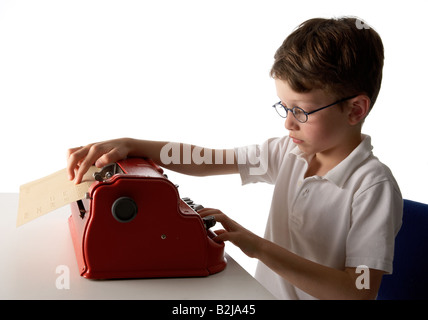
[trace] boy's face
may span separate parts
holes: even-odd
[[[336,105],[312,114],[308,115],[308,120],[304,123],[297,121],[292,112],[288,111],[287,117],[285,120],[285,126],[294,142],[299,146],[300,150],[308,154],[320,154],[334,156],[344,152],[350,148],[352,143],[352,148],[356,147],[355,143],[361,142],[361,135],[356,127],[349,123],[349,116],[348,108],[341,109],[339,105]],[[287,81],[275,79],[277,94],[283,105],[290,109],[297,106],[308,112],[312,111],[332,103],[338,99],[318,88],[306,93],[299,93],[292,90]]]

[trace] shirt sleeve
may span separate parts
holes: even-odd
[[[401,194],[397,186],[391,181],[383,181],[373,185],[356,196],[352,206],[352,216],[350,229],[347,240],[346,247],[347,252],[345,265],[349,267],[357,267],[362,265],[371,268],[384,271],[388,273],[392,273],[395,237],[401,225],[403,208],[403,202]]]
[[[235,153],[238,164],[239,171],[243,185],[250,183],[263,182],[274,184],[276,181],[281,164],[284,159],[286,154],[293,146],[288,136],[278,138],[272,138],[259,145],[257,144],[235,148]]]

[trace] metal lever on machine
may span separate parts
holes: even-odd
[[[212,227],[216,224],[216,221],[214,216],[209,216],[201,218],[203,219],[204,225],[206,229],[207,230]],[[194,210],[197,212],[197,211],[202,209],[204,208],[203,206],[199,204],[195,204],[190,198],[186,197],[181,199]]]
[[[207,230],[212,227],[216,224],[216,221],[214,216],[206,216],[208,217],[204,217],[201,219],[205,222],[204,223],[206,230]]]
[[[96,180],[102,182],[112,177],[114,174],[119,173],[123,173],[119,166],[115,163],[111,163],[103,167],[100,172],[95,172],[93,175],[95,179]]]
[[[79,210],[79,214],[80,218],[82,218],[83,219],[87,211],[86,210],[82,201],[83,200],[77,200],[77,205]]]

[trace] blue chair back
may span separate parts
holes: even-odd
[[[403,217],[403,223],[395,241],[395,249],[393,267],[393,273],[390,275],[384,275],[382,281],[378,294],[377,300],[415,300],[428,299],[428,205],[421,203],[408,200],[404,200]]]

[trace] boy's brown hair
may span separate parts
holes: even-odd
[[[344,17],[337,19],[329,19],[317,18],[308,20],[300,25],[296,30],[287,37],[274,56],[275,60],[270,73],[272,77],[287,81],[293,90],[297,92],[307,92],[313,89],[322,89],[336,96],[337,99],[356,94],[366,94],[371,100],[370,108],[374,105],[381,86],[384,52],[382,41],[378,33],[360,20],[355,18]]]

